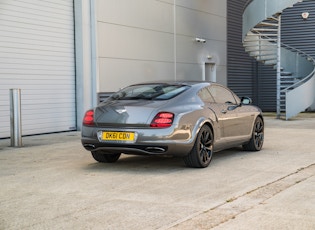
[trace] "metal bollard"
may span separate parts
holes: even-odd
[[[21,147],[22,145],[22,133],[21,114],[21,89],[10,89],[10,113],[11,133],[11,147]]]

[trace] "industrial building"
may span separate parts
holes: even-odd
[[[314,110],[315,88],[314,66],[315,50],[314,40],[315,32],[315,1],[284,0],[280,1],[264,0],[135,0],[5,0],[0,2],[0,138],[10,137],[10,89],[20,89],[21,101],[22,135],[28,135],[75,130],[80,130],[82,117],[86,110],[96,105],[100,100],[118,89],[133,83],[158,80],[199,80],[214,81],[230,87],[240,96],[248,96],[265,112],[276,111],[279,118],[288,119],[301,111]]]

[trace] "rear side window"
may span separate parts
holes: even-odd
[[[202,99],[201,100],[205,102],[212,103],[214,102],[214,99],[210,93],[207,87],[206,87],[202,89],[198,92],[198,96]]]
[[[216,103],[227,104],[237,104],[237,102],[232,92],[229,90],[223,87],[216,85],[212,85],[214,86],[209,87],[210,92],[212,96],[213,96]]]
[[[145,84],[143,85],[133,85],[125,88],[112,95],[109,99],[110,100],[136,100],[140,99],[147,100],[167,100],[177,96],[178,95],[187,90],[190,86],[185,85],[181,85],[159,84]]]

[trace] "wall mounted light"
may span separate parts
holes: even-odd
[[[304,20],[307,20],[309,16],[309,12],[303,12],[301,15]]]
[[[206,43],[206,40],[201,38],[195,38],[195,41],[201,43]]]

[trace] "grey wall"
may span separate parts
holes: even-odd
[[[218,0],[175,0],[96,0],[96,48],[96,57],[98,70],[97,75],[97,92],[111,92],[129,84],[143,81],[158,80],[203,80],[205,76],[205,63],[215,63],[217,72],[217,82],[224,84],[227,82],[226,73],[226,1]],[[193,40],[197,37],[205,39],[207,43],[199,43]]]
[[[282,28],[281,26],[282,37],[281,41],[286,44],[296,48],[307,53],[315,58],[315,45],[314,41],[315,37],[315,0],[307,0],[309,1],[304,0],[305,1],[295,4],[293,8],[288,8],[283,12],[282,17]],[[301,16],[302,12],[310,12],[308,20],[303,20]]]

